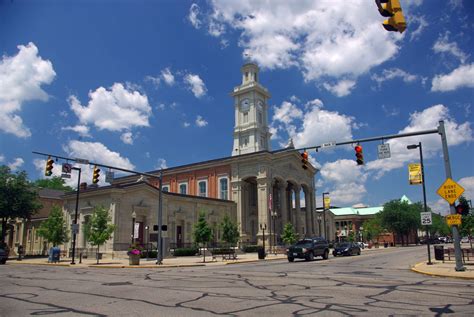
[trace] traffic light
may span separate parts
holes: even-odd
[[[465,204],[459,204],[454,208],[456,209],[456,213],[461,215],[464,216],[468,215],[470,210],[469,205]]]
[[[402,9],[399,0],[375,0],[380,14],[385,17],[389,17],[389,19],[385,20],[382,25],[387,31],[391,31],[403,33],[406,28],[406,22],[402,12]]]
[[[355,153],[357,165],[364,165],[364,161],[363,152],[362,146],[358,145],[356,145],[355,148],[354,147],[356,153]]]
[[[308,154],[305,150],[302,154],[301,152],[301,156],[302,168],[304,169],[308,169]]]
[[[48,158],[46,162],[45,171],[45,176],[51,176],[52,174],[52,172],[54,161],[49,155]]]
[[[99,181],[100,173],[100,169],[96,166],[94,166],[93,175],[93,181],[92,179],[93,184],[97,184]]]

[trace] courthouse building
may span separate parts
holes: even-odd
[[[214,229],[214,240],[220,241],[220,232],[219,225],[226,214],[239,225],[241,243],[262,244],[263,229],[268,246],[271,230],[274,241],[278,241],[284,225],[291,222],[300,236],[319,235],[315,221],[315,189],[314,180],[317,169],[308,164],[308,168],[303,170],[300,153],[291,147],[272,151],[270,144],[268,109],[269,91],[259,83],[259,67],[251,62],[242,67],[242,83],[231,91],[235,116],[233,136],[233,146],[228,157],[148,172],[157,178],[140,179],[137,175],[116,178],[110,186],[87,189],[81,192],[78,223],[83,224],[88,221],[94,206],[102,205],[109,210],[113,222],[117,227],[112,238],[106,245],[105,252],[122,251],[130,244],[132,232],[135,236],[135,240],[144,243],[156,241],[156,233],[152,229],[157,222],[159,175],[162,171],[163,197],[163,224],[167,225],[168,229],[165,235],[165,246],[193,243],[192,232],[200,211],[205,212],[208,222]],[[66,194],[64,207],[69,223],[73,220],[75,208],[75,193]],[[88,247],[81,230],[78,239],[80,247]]]

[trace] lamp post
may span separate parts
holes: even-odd
[[[425,187],[424,167],[423,160],[422,148],[422,144],[420,141],[417,146],[416,144],[406,146],[408,150],[409,149],[414,149],[419,148],[420,160],[421,169],[422,183],[423,194],[424,206],[424,212],[427,212],[426,192]],[[429,238],[430,238],[428,227],[427,225],[425,226],[426,232],[427,243],[428,259],[428,265],[432,265],[431,259],[430,248]]]
[[[319,213],[317,214],[318,228],[318,232],[321,237],[321,222],[322,218],[321,213]]]
[[[136,213],[134,210],[132,213],[132,229],[131,240],[131,244],[133,245],[135,241],[135,227]]]
[[[77,192],[76,193],[75,213],[73,225],[73,238],[72,255],[72,259],[71,264],[75,264],[75,256],[76,242],[76,238],[78,231],[78,223],[77,225],[78,211],[79,197],[80,189],[81,169],[82,168],[72,167],[73,170],[77,170],[78,172]]]
[[[276,222],[277,212],[273,211],[272,213],[271,211],[271,221],[270,228],[271,228],[273,224],[273,249],[275,252],[276,255]],[[272,251],[270,247],[270,252]],[[272,240],[272,237],[271,238]]]
[[[267,225],[265,224],[260,224],[260,228],[262,231],[263,246],[264,254],[265,252],[265,230],[267,229]]]
[[[324,231],[324,237],[327,241],[327,232],[326,215],[326,209],[330,207],[330,201],[328,204],[329,206],[326,206],[326,195],[329,195],[329,192],[324,192],[323,194],[322,192],[323,200],[323,213]],[[328,199],[329,201],[329,196]]]
[[[363,228],[361,225],[359,228],[359,234],[360,242],[363,242]]]
[[[145,226],[145,235],[146,241],[147,257],[147,261],[149,257],[149,226],[147,226],[149,225]]]

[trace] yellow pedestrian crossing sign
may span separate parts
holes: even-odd
[[[451,179],[449,177],[440,187],[437,191],[438,195],[439,195],[444,199],[450,203],[448,204],[453,204],[462,194],[464,192],[464,188]]]

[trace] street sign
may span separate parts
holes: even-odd
[[[114,172],[112,171],[106,171],[105,180],[105,182],[112,183],[114,179]]]
[[[325,197],[324,200],[324,209],[329,209],[330,207],[330,197]]]
[[[420,213],[421,219],[421,224],[424,225],[432,225],[432,216],[431,212],[422,212]]]
[[[78,234],[79,232],[79,224],[71,224],[71,228],[72,234]]]
[[[464,191],[464,188],[451,179],[449,177],[440,187],[437,191],[438,194],[450,204],[452,204],[461,196]]]
[[[75,161],[80,164],[89,164],[89,161],[85,159],[76,158]]]
[[[388,144],[381,144],[379,145],[378,146],[378,159],[383,159],[392,157],[391,156],[390,149],[390,145]]]
[[[71,175],[69,174],[62,173],[61,176],[61,178],[66,178],[70,179],[71,177]]]
[[[139,234],[140,224],[139,222],[135,222],[134,225],[134,232],[133,237],[134,239],[138,239],[139,238]]]
[[[72,169],[72,165],[68,163],[63,163],[62,166],[62,173],[66,173],[67,174],[71,173]]]
[[[331,148],[336,146],[336,142],[334,141],[330,141],[332,142],[323,143],[321,146],[321,148]]]
[[[450,226],[457,225],[461,225],[461,219],[462,219],[461,215],[457,214],[453,214],[451,215],[447,215],[446,217],[446,221],[449,227]]]
[[[412,185],[417,185],[422,184],[422,180],[421,165],[420,163],[411,163],[413,164],[409,164],[408,169],[409,167],[409,184]]]

